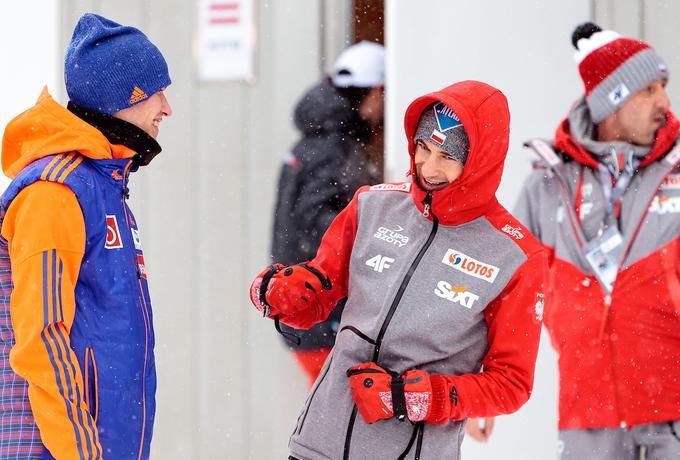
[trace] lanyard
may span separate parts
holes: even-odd
[[[630,183],[639,162],[634,156],[631,149],[625,155],[625,162],[623,157],[625,153],[621,152],[621,160],[613,147],[610,152],[612,161],[607,165],[599,162],[599,169],[600,179],[605,197],[605,216],[603,222],[603,227],[600,232],[609,225],[610,220],[613,215],[617,216],[616,223],[618,228],[618,217],[617,208],[619,207],[621,199],[626,189]]]

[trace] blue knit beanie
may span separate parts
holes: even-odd
[[[166,62],[158,48],[139,30],[130,26],[124,26],[96,14],[86,13],[79,19],[66,52],[65,63],[65,75],[66,89],[70,100],[78,106],[110,115],[147,99],[171,83]]]

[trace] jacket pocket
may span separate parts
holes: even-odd
[[[96,422],[98,418],[99,401],[98,380],[98,375],[96,361],[93,348],[87,347],[85,350],[85,364],[84,375],[85,397],[85,401],[94,420]]]

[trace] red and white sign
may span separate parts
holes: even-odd
[[[489,264],[481,262],[473,258],[468,256],[461,252],[454,249],[448,249],[442,261],[445,264],[463,273],[467,274],[476,278],[484,280],[490,283],[494,282],[499,272],[499,268]]]
[[[142,254],[137,254],[137,260],[140,274],[143,279],[147,279],[147,273],[146,271],[144,259]]]
[[[116,249],[123,248],[123,245],[116,217],[115,215],[106,215],[107,232],[105,246],[106,249]]]
[[[197,49],[198,63],[197,70],[198,78],[203,81],[215,81],[252,80],[254,76],[255,31],[254,27],[253,0],[199,0],[198,7]]]

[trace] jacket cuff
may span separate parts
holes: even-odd
[[[451,401],[448,394],[446,379],[438,375],[434,375],[430,377],[432,389],[432,397],[431,408],[426,421],[429,423],[443,423],[449,420],[451,409]]]

